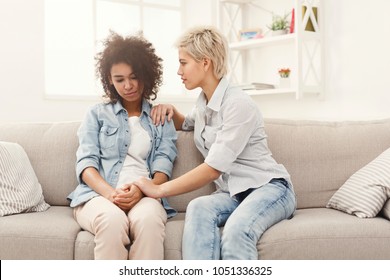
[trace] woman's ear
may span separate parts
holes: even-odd
[[[211,65],[212,64],[211,59],[206,57],[207,58],[203,58],[202,62],[203,64],[203,68],[204,66],[205,71],[209,71],[207,70],[210,69]]]

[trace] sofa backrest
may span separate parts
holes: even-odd
[[[77,184],[75,169],[76,156],[76,152],[78,145],[77,132],[80,122],[64,122],[60,123],[29,123],[7,124],[0,124],[0,141],[17,142],[25,149],[43,190],[45,201],[51,205],[63,206],[70,205],[66,198],[69,193],[73,191]],[[203,162],[202,157],[194,145],[192,132],[183,132],[179,131],[177,144],[178,150],[178,156],[174,164],[173,179],[190,170]],[[215,190],[214,185],[210,184],[200,189],[184,195],[169,198],[170,205],[180,212],[184,212],[189,201],[198,196],[209,194]]]
[[[390,119],[369,121],[349,121],[339,122],[305,121],[267,119],[265,127],[268,137],[268,145],[275,159],[286,167],[290,174],[297,196],[298,208],[324,207],[332,196],[350,176],[390,147]]]
[[[324,207],[336,190],[355,172],[373,159],[390,146],[390,119],[374,121],[334,122],[282,120],[265,119],[265,128],[268,135],[268,144],[276,160],[285,166],[291,175],[298,200],[298,208]],[[78,145],[77,132],[80,122],[64,122],[62,123],[36,123],[0,124],[0,141],[18,142],[24,148],[42,186],[45,199],[50,205],[69,205],[66,197],[77,185],[75,170],[76,152]],[[194,145],[192,132],[178,132],[178,156],[174,164],[173,179],[204,162],[203,158]],[[215,190],[214,184],[210,184],[196,191],[174,197],[168,199],[171,205],[180,212],[184,212],[189,201],[198,196],[210,194]]]
[[[174,164],[172,179],[176,178],[194,168],[200,164],[204,162],[203,156],[201,154],[197,149],[195,145],[194,140],[193,132],[188,132],[178,131],[178,137],[177,144],[178,154]],[[215,185],[212,183],[192,192],[171,197],[168,198],[170,205],[180,212],[185,212],[187,206],[190,201],[195,198],[201,196],[210,194],[215,191]]]
[[[55,205],[60,206],[69,204],[66,198],[71,191],[73,191],[77,184],[75,169],[76,155],[76,150],[78,146],[77,132],[80,122],[65,122],[61,123],[32,123],[0,124],[0,141],[17,142],[23,147],[27,154],[40,183],[42,186],[45,201],[51,205]]]

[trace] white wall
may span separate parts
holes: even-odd
[[[92,101],[58,100],[49,100],[44,98],[44,26],[44,0],[0,0],[0,34],[1,38],[0,49],[0,122],[10,121],[13,122],[24,122],[37,121],[41,122],[50,121],[64,121],[77,120],[83,117],[85,111]],[[64,82],[69,82],[64,76]]]
[[[390,1],[382,0],[365,1],[361,0],[325,0],[324,8],[325,12],[326,94],[324,101],[314,98],[306,98],[302,100],[295,100],[293,96],[260,96],[254,97],[265,117],[304,119],[369,119],[390,117],[390,94],[389,90],[390,78],[387,70],[390,63],[390,48],[388,12],[390,8]],[[80,120],[89,106],[99,100],[49,100],[44,98],[43,77],[43,47],[44,43],[43,20],[44,0],[0,0],[0,122],[43,121],[63,121]],[[216,23],[215,6],[208,0],[191,0],[186,10],[187,21],[185,27],[197,24],[207,24]],[[186,101],[174,101],[180,109],[186,111],[192,106]]]
[[[365,1],[361,0],[324,0],[325,24],[325,87],[325,100],[320,100],[316,98],[308,98],[301,100],[295,100],[293,96],[289,97],[283,96],[276,97],[262,96],[254,97],[265,116],[280,118],[342,120],[386,118],[390,116],[389,106],[390,102],[390,80],[389,76],[390,56],[390,40],[389,36],[390,24],[388,13],[390,9],[390,1],[382,0]]]

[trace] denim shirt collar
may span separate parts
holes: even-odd
[[[204,92],[201,93],[197,101],[197,105],[201,107],[207,107],[214,111],[218,112],[220,109],[224,96],[229,84],[227,78],[223,77],[220,81],[211,98],[207,104],[207,101]]]
[[[146,116],[150,117],[151,108],[151,104],[144,98],[143,97],[142,103],[141,114],[141,118],[142,116],[142,115],[146,114]],[[113,104],[114,111],[116,115],[124,110],[126,110],[125,109],[120,101],[117,101],[117,102]]]

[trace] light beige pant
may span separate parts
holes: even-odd
[[[130,259],[143,260],[141,259],[162,260],[164,257],[164,251],[163,244],[165,236],[165,226],[167,219],[166,211],[158,200],[147,197],[142,198],[127,214],[122,210],[104,197],[98,196],[84,204],[75,208],[74,212],[75,218],[82,228],[90,232],[95,235],[95,247],[94,251],[95,259],[112,259],[117,260]],[[131,243],[130,250],[126,248]]]

